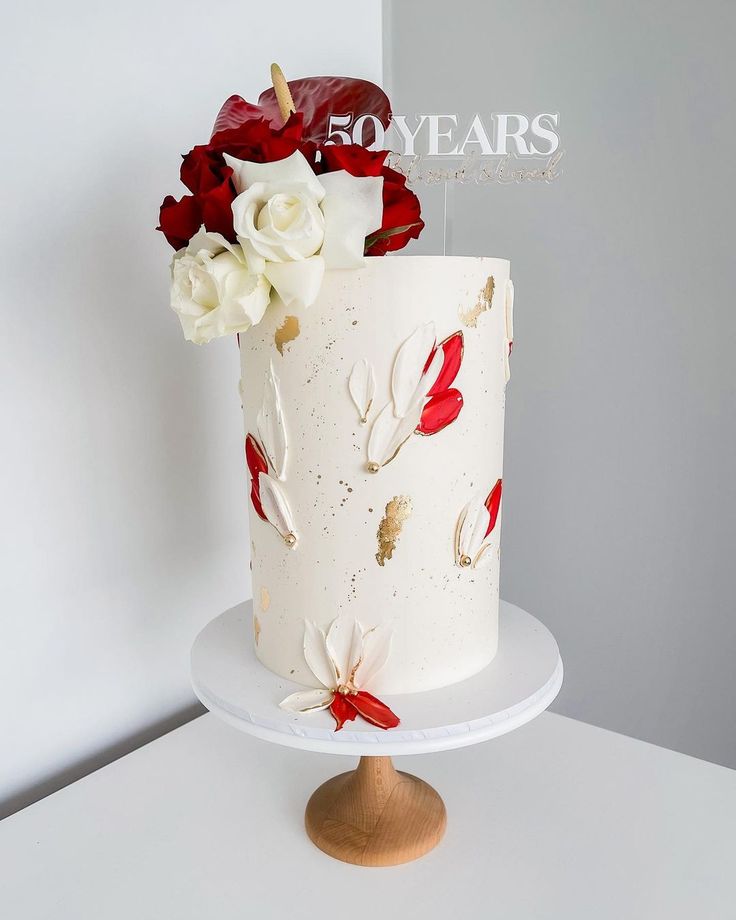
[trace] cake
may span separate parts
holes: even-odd
[[[195,149],[184,160],[181,176],[192,195],[163,201],[160,227],[177,251],[172,266],[172,302],[187,338],[200,343],[220,335],[237,334],[249,489],[251,567],[254,596],[253,642],[261,665],[296,685],[281,705],[300,719],[329,708],[337,728],[358,715],[388,730],[401,718],[378,697],[432,690],[462,681],[488,666],[497,650],[504,410],[512,337],[513,290],[507,261],[493,258],[391,255],[422,230],[418,201],[400,174],[384,165],[385,152],[323,144],[320,106],[327,113],[337,84],[373,102],[371,111],[386,124],[389,104],[380,90],[362,81],[316,78],[285,85],[276,71],[273,91],[263,94],[256,107],[234,96],[222,108],[209,144]],[[309,124],[298,112],[312,105]]]

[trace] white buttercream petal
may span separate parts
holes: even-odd
[[[466,506],[463,513],[463,520],[460,530],[458,545],[460,556],[467,556],[474,559],[483,544],[490,521],[490,516],[482,496],[476,495]]]
[[[305,620],[305,626],[303,650],[306,662],[318,682],[328,689],[333,690],[337,687],[336,669],[328,651],[324,632],[311,620]]]
[[[326,193],[321,205],[325,218],[325,234],[321,252],[328,269],[350,269],[365,266],[364,253],[366,236],[381,228],[383,217],[383,204],[382,199],[383,177],[355,177],[343,169],[322,175],[321,180]]]
[[[420,401],[404,416],[398,419],[395,415],[392,404],[388,403],[374,420],[371,430],[367,452],[368,463],[375,463],[380,467],[389,463],[396,455],[406,440],[412,435],[419,423],[424,402]]]
[[[332,702],[334,695],[332,691],[325,689],[312,689],[310,690],[297,691],[286,698],[279,704],[281,708],[288,711],[304,713],[322,710],[328,707]]]
[[[262,508],[266,518],[285,540],[296,535],[293,519],[286,496],[276,480],[266,473],[260,471],[258,479],[260,496]]]
[[[291,262],[266,262],[264,274],[286,306],[296,303],[306,307],[314,303],[319,293],[324,275],[325,263],[321,256],[313,256],[304,260]]]
[[[355,362],[349,378],[348,386],[351,397],[358,411],[361,423],[365,425],[375,394],[376,387],[374,370],[371,363],[363,359]]]
[[[279,381],[271,362],[267,371],[262,404],[257,416],[257,431],[268,459],[278,479],[283,481],[286,477],[286,467],[288,455],[288,445],[285,420],[280,398]]]
[[[341,614],[333,621],[327,634],[326,643],[328,652],[334,664],[339,684],[347,681],[353,666],[362,658],[362,631],[355,618],[346,614]]]
[[[280,160],[264,163],[258,163],[240,160],[224,153],[225,162],[233,169],[233,179],[236,189],[240,193],[255,183],[259,182],[270,183],[304,183],[318,202],[322,200],[325,194],[325,190],[303,154],[297,150],[288,157]]]
[[[434,323],[430,322],[418,327],[401,346],[394,362],[391,386],[394,405],[394,413],[397,418],[405,416],[426,394],[426,390],[430,389],[433,383],[423,379],[424,367],[431,352],[436,343],[436,333]],[[423,385],[427,388],[422,391]]]
[[[359,689],[368,687],[386,663],[390,655],[392,634],[391,628],[381,625],[368,630],[363,636],[363,651],[362,660],[355,673],[354,682],[355,687]]]

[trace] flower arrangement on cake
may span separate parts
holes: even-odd
[[[224,335],[243,332],[262,319],[275,291],[286,304],[312,305],[318,295],[326,270],[361,268],[366,256],[378,256],[400,249],[423,229],[418,198],[406,185],[405,177],[384,164],[389,151],[373,151],[356,144],[335,145],[324,140],[324,130],[330,113],[342,105],[374,112],[388,125],[390,105],[382,90],[370,82],[350,78],[314,77],[287,83],[277,65],[272,65],[273,88],[262,93],[256,106],[233,94],[220,109],[208,144],[196,146],[183,157],[180,178],[190,193],[178,200],[168,195],[161,204],[159,228],[176,252],[172,264],[171,306],[178,314],[186,339],[199,344]]]

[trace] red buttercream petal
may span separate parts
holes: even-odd
[[[190,240],[200,228],[202,221],[201,209],[195,197],[187,195],[179,201],[168,195],[161,204],[158,230],[162,231],[170,245],[176,250],[186,246]]]
[[[358,712],[344,694],[336,693],[329,708],[337,724],[336,725],[335,731],[341,730],[346,721],[354,720]]]
[[[383,703],[375,697],[364,691],[359,691],[355,694],[351,694],[349,698],[350,703],[364,719],[377,726],[384,729],[394,728],[400,724],[399,718]]]
[[[444,363],[435,383],[426,395],[432,397],[445,391],[449,388],[455,379],[460,368],[463,356],[464,338],[462,330],[459,330],[440,343],[437,347],[443,349],[444,355]]]
[[[247,434],[245,441],[245,449],[246,461],[251,479],[251,501],[256,512],[263,520],[267,520],[260,498],[259,481],[259,474],[262,472],[266,473],[268,469],[268,464],[263,451],[260,445],[253,435]]]
[[[451,388],[432,397],[425,406],[416,430],[423,435],[433,435],[452,423],[458,416],[462,408],[463,398],[459,390]]]
[[[498,479],[496,483],[486,500],[485,504],[490,516],[489,524],[485,536],[491,533],[495,526],[497,519],[500,507],[502,491],[502,479]]]

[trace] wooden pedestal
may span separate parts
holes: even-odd
[[[395,770],[390,757],[362,756],[356,770],[339,775],[327,781],[313,793],[306,808],[305,821],[307,833],[316,846],[336,859],[361,866],[390,866],[414,860],[434,848],[443,836],[446,825],[446,811],[443,801],[435,790],[421,779]]]

